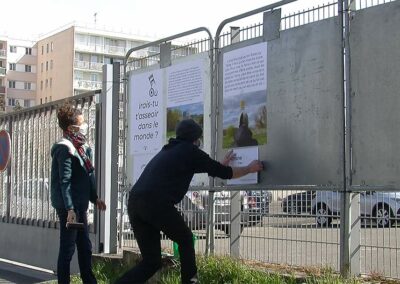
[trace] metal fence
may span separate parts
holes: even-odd
[[[51,146],[63,136],[58,124],[57,117],[57,109],[66,100],[62,100],[0,116],[0,127],[10,132],[11,140],[11,154],[12,160],[8,169],[0,175],[1,182],[0,187],[1,201],[0,212],[3,222],[31,225],[55,227],[57,219],[54,208],[52,208],[50,200],[51,155],[50,154]],[[81,110],[89,126],[88,141],[91,146],[95,148],[96,130],[96,91],[68,99]],[[89,221],[93,224],[93,206],[88,210],[91,214]]]
[[[246,188],[226,190],[222,187],[191,188],[183,200],[177,207],[182,213],[188,225],[197,235],[196,248],[197,253],[214,253],[220,255],[232,255],[255,261],[295,266],[328,266],[340,271],[342,242],[340,217],[342,217],[341,198],[343,192],[317,185],[280,188]],[[44,226],[53,226],[57,220],[49,201],[50,167],[50,147],[61,135],[57,124],[56,111],[60,102],[55,102],[0,117],[0,127],[12,133],[12,153],[13,161],[8,171],[0,173],[0,212],[3,222]],[[353,272],[381,274],[388,277],[400,278],[400,254],[398,220],[400,213],[400,192],[374,191],[351,190],[352,247],[354,254],[352,260]],[[127,97],[120,96],[119,177],[119,205],[118,232],[121,247],[138,248],[131,230],[125,206],[127,188],[126,179],[126,111]],[[281,31],[287,31],[300,26],[339,16],[339,3],[335,2],[283,17],[281,18]],[[95,92],[71,99],[82,109],[90,128],[89,139],[91,146],[95,147],[96,125],[96,105]],[[183,44],[172,43],[171,60],[203,52],[213,52],[213,44],[208,38]],[[149,56],[128,60],[126,67],[128,71],[144,68],[160,63],[160,52]],[[263,36],[262,23],[239,29],[238,43]],[[393,1],[377,1],[359,0],[354,2],[356,11]],[[232,34],[228,32],[220,35],[218,49],[232,45]],[[163,236],[162,247],[164,251],[172,253],[172,242]],[[238,221],[232,222],[236,211],[240,212]],[[161,50],[158,43],[152,49]],[[93,217],[93,207],[89,210]]]
[[[341,251],[342,243],[340,218],[342,192],[317,186],[313,187],[308,186],[303,189],[298,185],[294,191],[290,186],[285,189],[248,189],[226,191],[222,188],[214,188],[210,191],[202,189],[191,188],[185,198],[178,206],[189,226],[197,235],[196,250],[199,253],[211,252],[222,255],[234,255],[246,259],[285,265],[330,267],[339,272],[341,265]],[[380,274],[387,277],[399,278],[400,270],[397,221],[399,208],[400,193],[371,191],[353,191],[351,212],[353,224],[351,245],[354,253],[352,259],[353,273],[370,274]],[[340,16],[338,2],[334,2],[282,17],[281,22],[281,31]],[[236,43],[263,36],[263,24],[257,24],[240,29]],[[235,194],[240,196],[240,226],[234,230],[231,216],[232,208]],[[361,0],[352,2],[350,8],[355,11],[394,1],[375,1]],[[129,231],[130,227],[126,216],[125,237],[121,246],[137,248],[134,237]],[[221,34],[217,48],[223,48],[233,44],[231,31]],[[157,55],[139,62],[135,68],[142,68],[159,62]],[[215,229],[208,243],[207,221],[212,220]],[[165,251],[172,252],[172,243],[164,238],[162,245]],[[240,231],[239,235],[232,236],[233,231]],[[210,200],[209,195],[215,191],[214,195]],[[191,51],[197,51],[196,44]]]

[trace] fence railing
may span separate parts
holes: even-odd
[[[57,108],[66,100],[62,100],[0,116],[0,128],[9,131],[11,138],[12,160],[9,169],[0,174],[0,214],[3,221],[15,223],[32,225],[55,224],[57,220],[54,208],[52,208],[50,198],[51,168],[51,146],[61,138],[62,134],[57,121]],[[96,128],[96,108],[95,91],[68,99],[81,110],[89,126],[88,141],[91,146],[95,148]]]

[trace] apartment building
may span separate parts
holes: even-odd
[[[7,56],[7,40],[3,38],[0,38],[0,112],[4,112],[5,111],[6,85],[6,76]]]
[[[29,107],[35,105],[36,93],[36,57],[37,53],[34,41],[22,40],[10,38],[0,38],[0,111],[10,111],[16,108],[23,107]]]
[[[103,64],[109,64],[115,62],[122,62],[126,53],[130,48],[144,44],[151,40],[125,34],[72,25],[42,38],[37,43],[38,54],[37,59],[38,72],[37,73],[37,105],[71,96],[80,94],[87,91],[101,89],[102,83],[102,68]],[[138,57],[160,52],[154,48],[149,48],[133,55]]]

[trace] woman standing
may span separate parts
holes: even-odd
[[[97,197],[94,173],[94,168],[92,162],[92,151],[86,142],[86,138],[88,127],[80,110],[74,108],[71,104],[66,104],[58,110],[58,118],[59,126],[63,131],[63,136],[60,141],[54,144],[51,150],[52,161],[51,184],[51,198],[52,206],[55,208],[60,221],[60,245],[57,266],[57,271],[58,283],[70,283],[70,263],[75,250],[75,244],[78,252],[78,260],[81,276],[83,283],[97,283],[96,279],[92,271],[92,247],[89,237],[87,221],[87,212],[89,201],[95,204],[99,210],[105,210],[106,206],[104,202]],[[76,222],[83,223],[83,229],[80,230],[67,228],[67,224]]]

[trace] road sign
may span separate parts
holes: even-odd
[[[5,130],[0,130],[0,172],[3,172],[7,167],[10,160],[11,144],[9,133]]]

